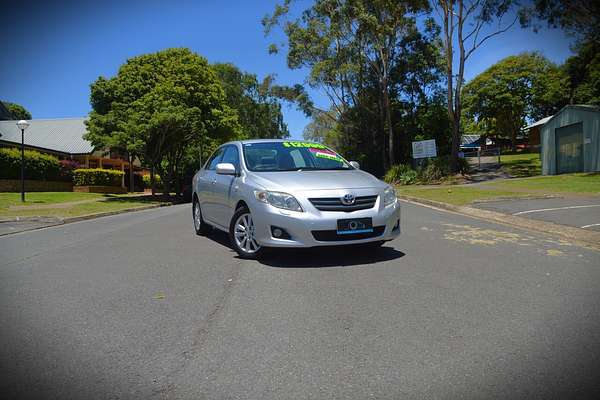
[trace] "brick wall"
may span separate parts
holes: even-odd
[[[73,187],[72,182],[52,181],[45,181],[25,180],[25,192],[71,192]],[[20,180],[14,180],[0,179],[0,192],[21,192],[21,184]]]

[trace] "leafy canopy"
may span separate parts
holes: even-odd
[[[217,76],[204,58],[184,48],[174,48],[132,58],[122,65],[116,76],[108,79],[100,77],[91,86],[91,104],[93,109],[89,116],[87,138],[97,147],[104,148],[109,147],[119,149],[141,157],[145,164],[160,171],[165,170],[176,175],[188,147],[204,142],[222,142],[241,135],[236,112],[227,105],[225,94]]]
[[[282,138],[289,137],[289,132],[284,122],[280,104],[277,97],[272,94],[272,77],[268,76],[260,84],[256,75],[240,71],[235,65],[228,63],[219,63],[211,65],[218,77],[224,90],[227,104],[237,112],[243,134],[250,138]]]
[[[464,89],[464,108],[465,116],[475,121],[478,132],[493,135],[507,136],[515,138],[526,120],[536,120],[555,113],[568,102],[568,78],[563,70],[538,53],[524,53],[505,58],[484,71],[467,84]]]
[[[4,101],[3,102],[3,103],[15,120],[30,120],[32,117],[31,113],[24,107],[18,104],[10,102]]]

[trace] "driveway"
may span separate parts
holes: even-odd
[[[302,399],[433,398],[456,399],[508,398],[599,398],[598,366],[600,361],[600,254],[547,237],[407,203],[403,208],[403,235],[372,254],[358,248],[277,251],[262,262],[237,259],[220,232],[203,238],[193,235],[189,204],[103,218],[0,237],[0,397],[4,399]]]
[[[478,203],[476,207],[523,217],[534,219],[591,230],[600,231],[600,196],[592,197],[563,197],[539,199],[518,199],[494,201]]]

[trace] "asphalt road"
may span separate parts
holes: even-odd
[[[562,197],[538,199],[516,199],[485,202],[477,204],[477,207],[494,211],[515,215],[522,217],[534,219],[591,230],[600,231],[600,196],[588,197],[577,196],[579,197]]]
[[[189,204],[103,218],[0,237],[0,399],[355,399],[442,398],[447,399],[598,398],[600,391],[600,254],[535,234],[407,203],[403,209],[403,236],[370,255],[359,249],[325,249],[276,252],[262,262],[239,260],[220,233],[204,238],[193,235]]]

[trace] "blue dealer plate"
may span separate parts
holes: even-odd
[[[373,232],[372,222],[372,218],[357,218],[355,219],[341,219],[337,221],[337,235],[351,234],[364,233],[369,233]]]

